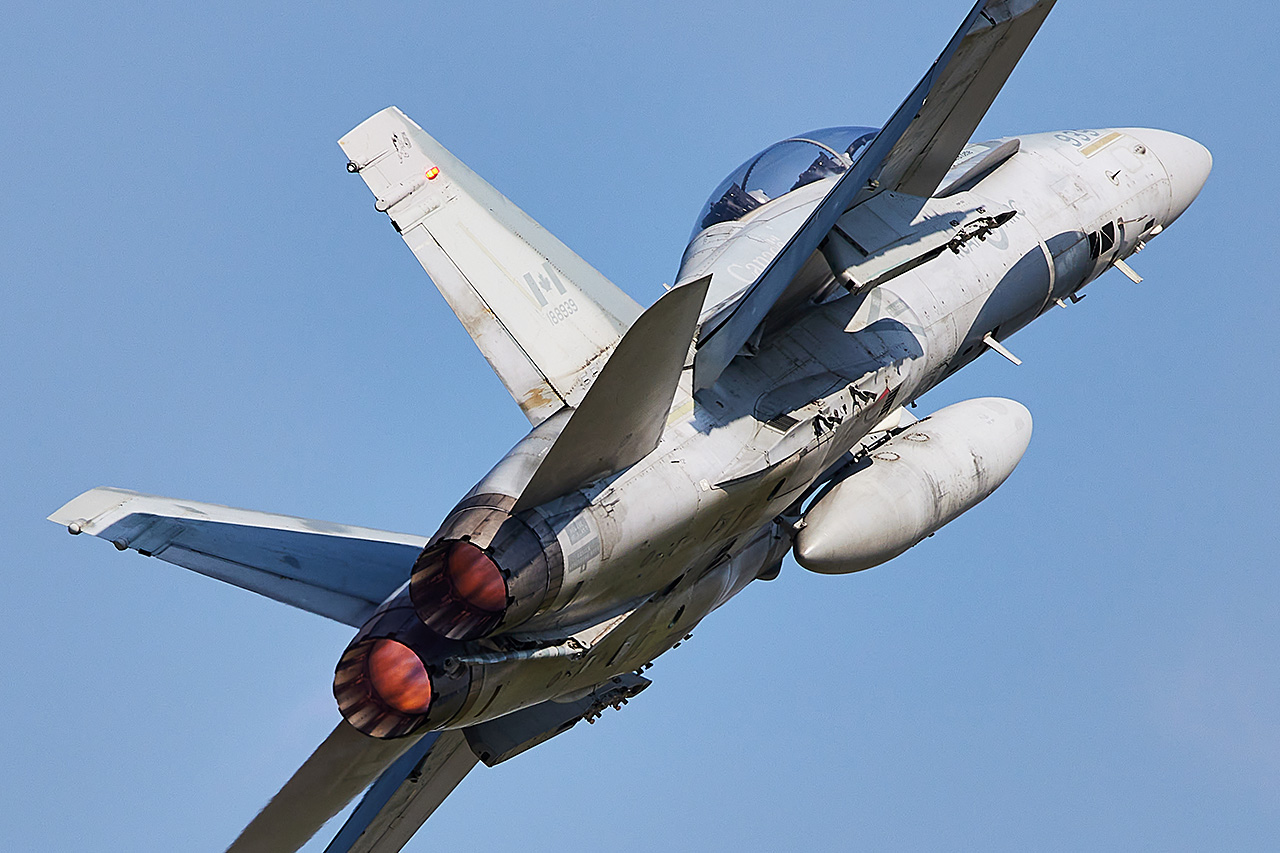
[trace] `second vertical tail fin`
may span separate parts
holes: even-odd
[[[375,195],[375,208],[386,213],[527,417],[536,424],[566,405],[576,406],[621,336],[642,310],[631,298],[461,162],[397,108],[391,106],[364,121],[338,142],[349,158],[348,170],[359,174]]]

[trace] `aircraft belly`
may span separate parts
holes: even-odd
[[[1051,300],[1062,300],[1072,295],[1085,283],[1092,266],[1089,256],[1089,245],[1084,232],[1076,230],[1055,235],[1046,242],[1053,259],[1055,279]]]
[[[741,536],[753,533],[772,520],[888,411],[915,389],[921,355],[916,316],[888,289],[833,302],[814,312],[751,359],[725,374],[733,393],[721,389],[717,397],[702,396],[701,416],[720,410],[752,412],[722,424],[708,419],[689,425],[680,442],[667,441],[659,450],[592,497],[588,513],[601,541],[594,549],[608,555],[608,571],[585,570],[579,578],[568,572],[557,605],[521,629],[540,632],[575,623],[618,602],[637,600],[741,545]],[[778,377],[800,377],[778,388]],[[779,425],[763,426],[762,422],[781,418]],[[561,542],[567,554],[574,546]]]
[[[698,570],[689,572],[675,587],[637,609],[600,648],[589,655],[584,680],[590,682],[646,664],[680,640],[704,618],[743,589],[771,564],[781,560],[790,547],[790,539],[771,524],[757,530],[747,541]]]
[[[974,250],[974,262],[984,283],[986,296],[964,345],[973,344],[988,333],[995,332],[997,338],[1003,338],[1023,327],[1042,312],[1051,295],[1053,269],[1041,246],[1040,236],[1029,218],[1017,217],[987,239],[986,244]]]
[[[769,528],[760,531],[745,545],[697,571],[688,571],[679,583],[657,595],[630,614],[624,622],[580,660],[562,659],[512,661],[473,668],[473,682],[479,684],[472,706],[449,724],[449,728],[459,728],[491,720],[560,696],[570,696],[592,688],[621,673],[638,670],[682,640],[702,619],[743,589],[767,567],[780,560],[790,548],[790,538]]]

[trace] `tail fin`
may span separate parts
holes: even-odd
[[[707,276],[667,292],[633,324],[541,462],[511,512],[539,505],[636,463],[656,448],[664,431],[711,277]]]
[[[577,406],[611,349],[642,310],[633,300],[440,145],[397,108],[391,106],[361,123],[338,142],[349,158],[348,169],[361,175],[376,197],[375,208],[386,213],[526,415],[535,425],[566,405]]]

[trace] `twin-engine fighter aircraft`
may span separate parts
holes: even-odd
[[[365,789],[328,851],[398,851],[478,761],[493,766],[646,689],[646,666],[752,581],[775,578],[788,552],[806,569],[839,575],[889,561],[990,495],[1014,471],[1032,435],[1031,414],[1016,401],[991,398],[964,401],[917,421],[903,407],[989,349],[1017,363],[1002,341],[1112,267],[1136,279],[1124,260],[1171,224],[1196,198],[1212,167],[1206,148],[1172,132],[1131,128],[1059,131],[971,143],[971,135],[1051,9],[1055,0],[980,0],[924,78],[882,128],[830,127],[778,141],[730,173],[699,212],[674,286],[646,311],[489,185],[395,107],[372,116],[341,139],[348,171],[362,178],[532,424],[532,429],[455,507],[432,536],[400,534],[100,488],[84,493],[50,516],[75,534],[85,532],[358,628],[337,664],[333,690],[343,721],[231,846],[231,851],[294,851]]]

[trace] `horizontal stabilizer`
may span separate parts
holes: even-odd
[[[629,329],[523,491],[513,511],[521,511],[552,500],[593,481],[630,466],[651,452],[661,439],[710,281],[708,276],[664,293]]]
[[[226,853],[295,853],[326,823],[417,742],[418,738],[378,739],[363,735],[343,720],[228,848]]]
[[[361,123],[338,142],[349,159],[348,169],[359,174],[374,194],[376,209],[386,213],[510,393],[535,425],[561,408],[578,405],[610,349],[641,311],[632,299],[459,160],[398,109],[390,106]]]
[[[431,815],[478,762],[462,731],[450,730],[425,735],[380,775],[326,849],[324,853],[398,853]]]
[[[161,497],[102,486],[79,495],[48,518],[76,533],[88,533],[112,542],[121,550],[132,549],[357,628],[383,601],[408,580],[413,563],[428,539],[424,537]]]
[[[694,389],[705,389],[713,385],[846,210],[887,189],[927,198],[938,186],[985,113],[1056,0],[979,0],[937,61],[853,165],[836,182],[789,241],[748,288],[731,311],[725,312],[700,330],[694,370]]]

